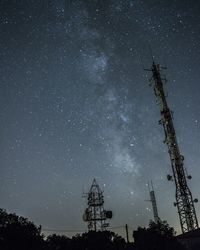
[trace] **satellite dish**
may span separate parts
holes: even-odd
[[[167,179],[168,181],[172,181],[173,179],[171,175],[167,175]]]
[[[112,211],[106,211],[106,218],[110,219],[114,216],[113,215]]]
[[[86,213],[84,213],[83,216],[83,221],[86,221],[84,222],[88,221],[88,217]]]

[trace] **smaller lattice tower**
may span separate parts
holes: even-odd
[[[83,220],[88,223],[88,230],[93,231],[101,231],[106,230],[106,229],[109,225],[109,223],[107,223],[107,219],[111,219],[112,217],[112,211],[108,211],[104,210],[104,198],[103,193],[95,179],[94,179],[90,189],[88,193],[84,194],[84,197],[88,198],[87,199],[87,203],[88,207],[86,208],[84,213],[83,216]]]
[[[158,215],[158,212],[156,198],[154,190],[152,181],[151,180],[151,184],[152,185],[148,184],[150,199],[149,201],[151,202],[153,211],[154,219],[155,223],[157,223],[161,220],[160,219]]]

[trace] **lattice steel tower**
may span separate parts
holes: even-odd
[[[161,220],[160,219],[158,215],[158,212],[156,198],[154,190],[152,181],[151,180],[151,184],[152,185],[148,184],[149,192],[150,199],[149,201],[151,202],[153,211],[154,219],[155,223],[157,223]]]
[[[177,206],[181,227],[182,233],[187,232],[198,228],[198,222],[195,210],[194,202],[199,201],[196,199],[193,200],[192,194],[187,184],[186,174],[183,165],[184,158],[181,154],[179,148],[173,123],[172,114],[171,110],[169,109],[164,91],[163,84],[166,80],[161,75],[161,69],[159,65],[153,62],[152,66],[150,70],[152,73],[152,78],[150,79],[151,85],[153,85],[155,94],[160,107],[161,119],[159,122],[164,127],[165,138],[164,143],[167,143],[173,173],[173,177],[169,175],[167,176],[168,180],[174,180],[176,188],[175,196],[177,201],[173,205]],[[188,179],[191,179],[191,176],[187,176]]]
[[[88,193],[86,194],[88,207],[86,209],[83,215],[83,220],[88,223],[88,229],[91,231],[96,231],[100,230],[101,231],[106,229],[109,225],[110,224],[106,222],[107,219],[111,219],[112,217],[112,211],[108,211],[104,210],[104,201],[103,192],[100,188],[95,179],[94,179],[91,187]]]

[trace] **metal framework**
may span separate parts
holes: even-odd
[[[151,202],[153,211],[154,219],[155,223],[157,223],[161,220],[160,219],[158,215],[158,212],[156,200],[155,194],[152,181],[151,182],[151,186],[148,184],[150,199],[149,201]]]
[[[107,219],[111,219],[112,217],[112,211],[108,211],[104,210],[104,201],[103,192],[100,188],[98,184],[95,179],[94,179],[91,187],[89,191],[90,192],[86,194],[87,198],[87,202],[88,206],[85,211],[83,215],[83,220],[88,223],[88,230],[93,231],[98,231],[98,230],[102,231],[106,229],[109,225],[110,224],[106,222]]]
[[[163,86],[163,82],[167,82],[165,78],[163,79],[161,75],[161,67],[153,62],[152,66],[150,70],[152,73],[152,77],[150,81],[154,88],[154,92],[157,98],[160,108],[161,119],[159,122],[159,124],[163,125],[165,135],[165,139],[164,141],[167,145],[172,167],[173,177],[169,175],[167,176],[168,180],[174,180],[176,188],[175,196],[177,201],[174,204],[176,207],[177,205],[180,222],[182,233],[184,233],[198,228],[198,222],[195,210],[194,202],[199,201],[196,199],[193,200],[192,194],[187,184],[186,173],[183,164],[184,158],[181,154],[179,148],[173,123],[172,113],[168,106],[165,95]],[[191,176],[187,176],[188,179],[191,179]]]

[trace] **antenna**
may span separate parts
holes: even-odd
[[[161,220],[160,219],[158,215],[158,212],[156,198],[153,186],[153,182],[151,180],[151,187],[149,187],[150,201],[151,201],[153,210],[154,218],[155,223],[157,223]]]
[[[152,62],[154,62],[154,58],[151,45],[149,43],[149,48],[151,56]]]
[[[153,186],[153,182],[151,180],[151,186],[148,182],[148,188],[149,192],[150,200],[146,200],[146,201],[150,201],[152,205],[153,212],[154,218],[155,223],[157,223],[161,220],[160,219],[158,215],[158,212],[156,198]]]
[[[101,231],[106,230],[106,229],[109,225],[109,223],[105,222],[108,220],[106,219],[111,219],[113,215],[112,211],[108,211],[104,210],[104,201],[103,192],[94,178],[91,187],[88,193],[85,194],[85,197],[87,197],[87,202],[88,206],[85,210],[85,211],[83,215],[83,220],[88,223],[88,230],[93,231]]]

